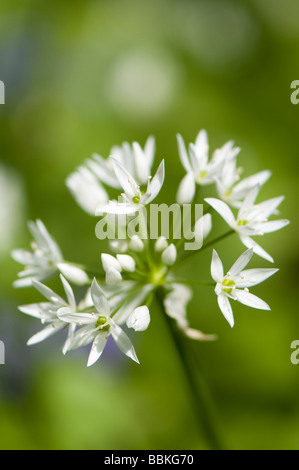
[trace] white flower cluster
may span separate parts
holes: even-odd
[[[63,347],[63,353],[91,344],[88,366],[94,364],[100,357],[110,335],[123,353],[138,363],[137,355],[125,329],[129,328],[139,332],[147,329],[154,313],[149,310],[156,292],[163,293],[164,313],[174,320],[179,330],[189,338],[197,340],[212,340],[216,338],[189,326],[187,315],[187,306],[193,294],[189,285],[205,283],[214,286],[220,309],[230,325],[235,325],[230,300],[236,300],[248,306],[259,309],[270,309],[265,302],[249,292],[250,288],[272,276],[278,269],[245,269],[254,253],[271,262],[273,258],[251,238],[275,231],[287,225],[287,220],[267,220],[276,211],[284,197],[277,197],[263,202],[255,203],[261,188],[271,175],[270,171],[264,171],[241,180],[236,158],[241,150],[230,141],[219,149],[209,159],[209,145],[206,131],[202,130],[187,149],[181,136],[177,135],[179,156],[186,173],[181,182],[177,194],[177,204],[193,204],[197,190],[201,186],[214,185],[219,198],[206,198],[201,202],[206,205],[204,215],[195,221],[193,235],[197,241],[201,236],[203,243],[198,251],[185,253],[181,243],[161,236],[155,240],[134,235],[128,238],[110,241],[111,253],[101,253],[101,262],[104,274],[95,277],[89,276],[87,268],[65,261],[57,244],[41,221],[29,222],[29,229],[34,239],[31,250],[13,250],[12,257],[25,266],[14,287],[34,286],[48,301],[19,307],[20,311],[39,319],[46,326],[29,340],[27,344],[35,344],[62,330],[67,329],[67,338]],[[165,180],[165,165],[163,160],[152,178],[155,149],[155,140],[151,135],[143,148],[136,142],[131,145],[125,143],[120,147],[113,147],[108,160],[96,154],[66,180],[67,186],[81,208],[92,216],[117,215],[129,217],[150,204],[159,194]],[[230,229],[229,234],[236,233],[247,249],[237,260],[226,274],[218,254],[213,250],[211,268],[211,277],[216,284],[195,280],[179,279],[174,271],[182,262],[206,248],[213,246],[213,241],[205,242],[212,230],[212,213],[213,208],[225,220]],[[40,282],[59,272],[65,299]],[[83,300],[77,303],[70,283],[86,286],[86,294]],[[118,200],[111,200],[108,194],[108,187],[122,192]],[[215,239],[215,243],[221,239],[225,236]]]

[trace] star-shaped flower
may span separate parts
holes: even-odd
[[[253,254],[253,249],[248,249],[238,258],[229,271],[225,275],[222,262],[216,250],[213,250],[211,269],[211,275],[216,283],[215,292],[217,296],[219,306],[224,316],[232,328],[234,325],[234,318],[232,308],[229,300],[236,300],[243,304],[257,309],[270,310],[269,305],[258,297],[250,293],[248,289],[267,279],[278,271],[277,269],[250,269],[244,270],[251,259]]]

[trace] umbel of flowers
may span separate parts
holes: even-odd
[[[99,263],[99,274],[90,273],[87,267],[65,260],[58,245],[41,220],[30,221],[28,226],[33,238],[30,250],[19,249],[12,251],[12,257],[24,267],[14,284],[16,288],[32,286],[42,295],[41,302],[18,307],[20,311],[39,320],[43,327],[28,341],[29,345],[36,344],[64,329],[66,336],[62,349],[63,353],[89,345],[90,349],[87,365],[91,366],[100,358],[110,335],[122,353],[139,364],[137,354],[127,332],[131,329],[140,332],[147,330],[157,314],[151,306],[156,293],[162,300],[164,313],[181,333],[192,340],[209,341],[216,339],[214,335],[205,334],[188,323],[187,307],[192,295],[192,285],[200,284],[213,285],[220,310],[231,327],[234,327],[233,300],[253,308],[269,310],[268,303],[251,293],[252,288],[272,276],[278,270],[273,268],[255,268],[245,269],[255,255],[273,263],[273,258],[255,240],[263,235],[278,230],[289,224],[288,220],[269,217],[277,214],[278,207],[283,200],[282,196],[262,201],[257,200],[262,187],[269,179],[272,173],[267,170],[242,179],[236,162],[240,151],[231,140],[210,155],[207,133],[202,129],[194,142],[186,146],[182,137],[177,135],[178,150],[184,173],[176,195],[176,202],[181,205],[198,203],[198,188],[209,185],[215,187],[215,197],[202,200],[204,211],[200,218],[193,223],[193,239],[202,241],[197,250],[185,252],[182,240],[172,240],[162,236],[154,240],[136,235],[110,241],[111,253],[95,253],[95,264]],[[140,211],[147,211],[160,192],[165,183],[165,164],[163,159],[153,174],[155,139],[150,135],[143,149],[136,141],[131,145],[125,142],[119,147],[113,147],[107,159],[95,154],[66,179],[66,184],[77,203],[87,214],[100,217],[124,216],[129,218]],[[199,277],[209,269],[198,268],[199,280],[180,279],[177,273],[180,266],[207,248],[211,249],[210,281],[202,281]],[[232,255],[232,267],[225,273],[220,257],[214,247],[218,241],[234,233],[246,248],[240,256]],[[229,230],[222,236],[212,239],[212,218],[219,216],[227,223]],[[44,284],[48,279],[59,274],[65,295],[58,295]],[[85,286],[86,292],[82,299],[76,300],[75,285]],[[117,200],[109,197],[109,189],[120,192]]]

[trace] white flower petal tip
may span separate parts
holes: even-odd
[[[101,255],[101,259],[104,271],[106,272],[111,268],[112,268],[120,273],[122,270],[122,268],[118,260],[113,256],[109,254],[103,253]]]
[[[176,262],[177,256],[177,252],[176,248],[174,244],[170,244],[163,252],[162,255],[162,259],[163,263],[169,266],[171,266]]]
[[[137,252],[143,252],[144,250],[144,244],[142,240],[136,235],[133,235],[129,243],[129,247],[132,251]]]
[[[197,330],[192,328],[186,327],[188,328],[183,329],[184,334],[189,338],[197,341],[210,342],[215,341],[219,338],[215,335],[210,335],[202,333],[200,330]]]
[[[149,310],[147,306],[143,306],[136,308],[132,314],[128,317],[127,324],[128,328],[132,328],[136,331],[143,331],[147,329],[150,323],[150,314]]]
[[[124,271],[131,272],[135,272],[136,267],[136,263],[134,259],[131,256],[122,254],[118,254],[117,257],[117,259],[121,267]]]
[[[61,273],[66,278],[71,282],[78,285],[82,285],[87,284],[89,280],[88,276],[84,270],[76,266],[69,263],[59,263],[58,262],[57,267]]]
[[[106,282],[108,285],[112,285],[122,281],[122,276],[118,269],[115,269],[113,266],[106,271]]]
[[[159,253],[160,252],[164,251],[168,247],[168,243],[167,239],[163,236],[162,236],[158,238],[155,244],[155,251]]]

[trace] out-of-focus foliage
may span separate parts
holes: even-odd
[[[271,252],[280,271],[275,277],[254,291],[273,306],[271,312],[255,311],[239,305],[235,309],[236,327],[231,330],[220,313],[212,289],[198,288],[189,308],[193,326],[220,336],[215,344],[191,344],[209,385],[219,414],[219,424],[229,449],[299,448],[299,367],[290,363],[290,343],[299,337],[299,322],[297,302],[298,244],[298,141],[299,107],[290,103],[290,83],[299,78],[298,52],[299,48],[298,1],[262,0],[241,1],[227,0],[122,0],[72,2],[44,1],[12,2],[2,0],[0,7],[0,78],[6,84],[6,104],[0,107],[0,246],[0,337],[6,345],[6,364],[0,367],[0,447],[4,449],[196,449],[205,446],[194,421],[191,403],[176,355],[158,311],[153,309],[151,326],[145,333],[134,338],[141,366],[130,365],[111,349],[104,354],[103,360],[92,369],[85,369],[86,354],[61,355],[59,337],[30,349],[25,343],[37,327],[36,322],[17,313],[17,305],[40,300],[39,294],[32,290],[13,291],[12,284],[19,267],[10,259],[9,252],[13,246],[27,246],[29,241],[25,220],[40,217],[60,244],[67,259],[94,265],[100,262],[100,254],[104,246],[94,237],[95,220],[82,212],[71,198],[64,184],[66,176],[94,151],[108,157],[110,147],[125,140],[144,142],[150,133],[157,138],[157,160],[166,157],[166,183],[161,195],[167,202],[173,201],[183,171],[178,158],[175,135],[178,131],[190,142],[201,128],[207,128],[213,149],[231,138],[243,149],[239,159],[246,175],[269,168],[274,174],[261,192],[264,198],[285,194],[286,199],[281,208],[282,214],[292,222],[288,228],[263,240],[263,246]],[[217,248],[228,268],[243,250],[242,245],[233,239],[224,241]],[[208,279],[211,252],[195,259],[187,276]],[[213,217],[220,233],[226,227],[219,218]],[[255,267],[267,267],[267,263],[255,257]],[[3,178],[9,187],[2,196]]]

